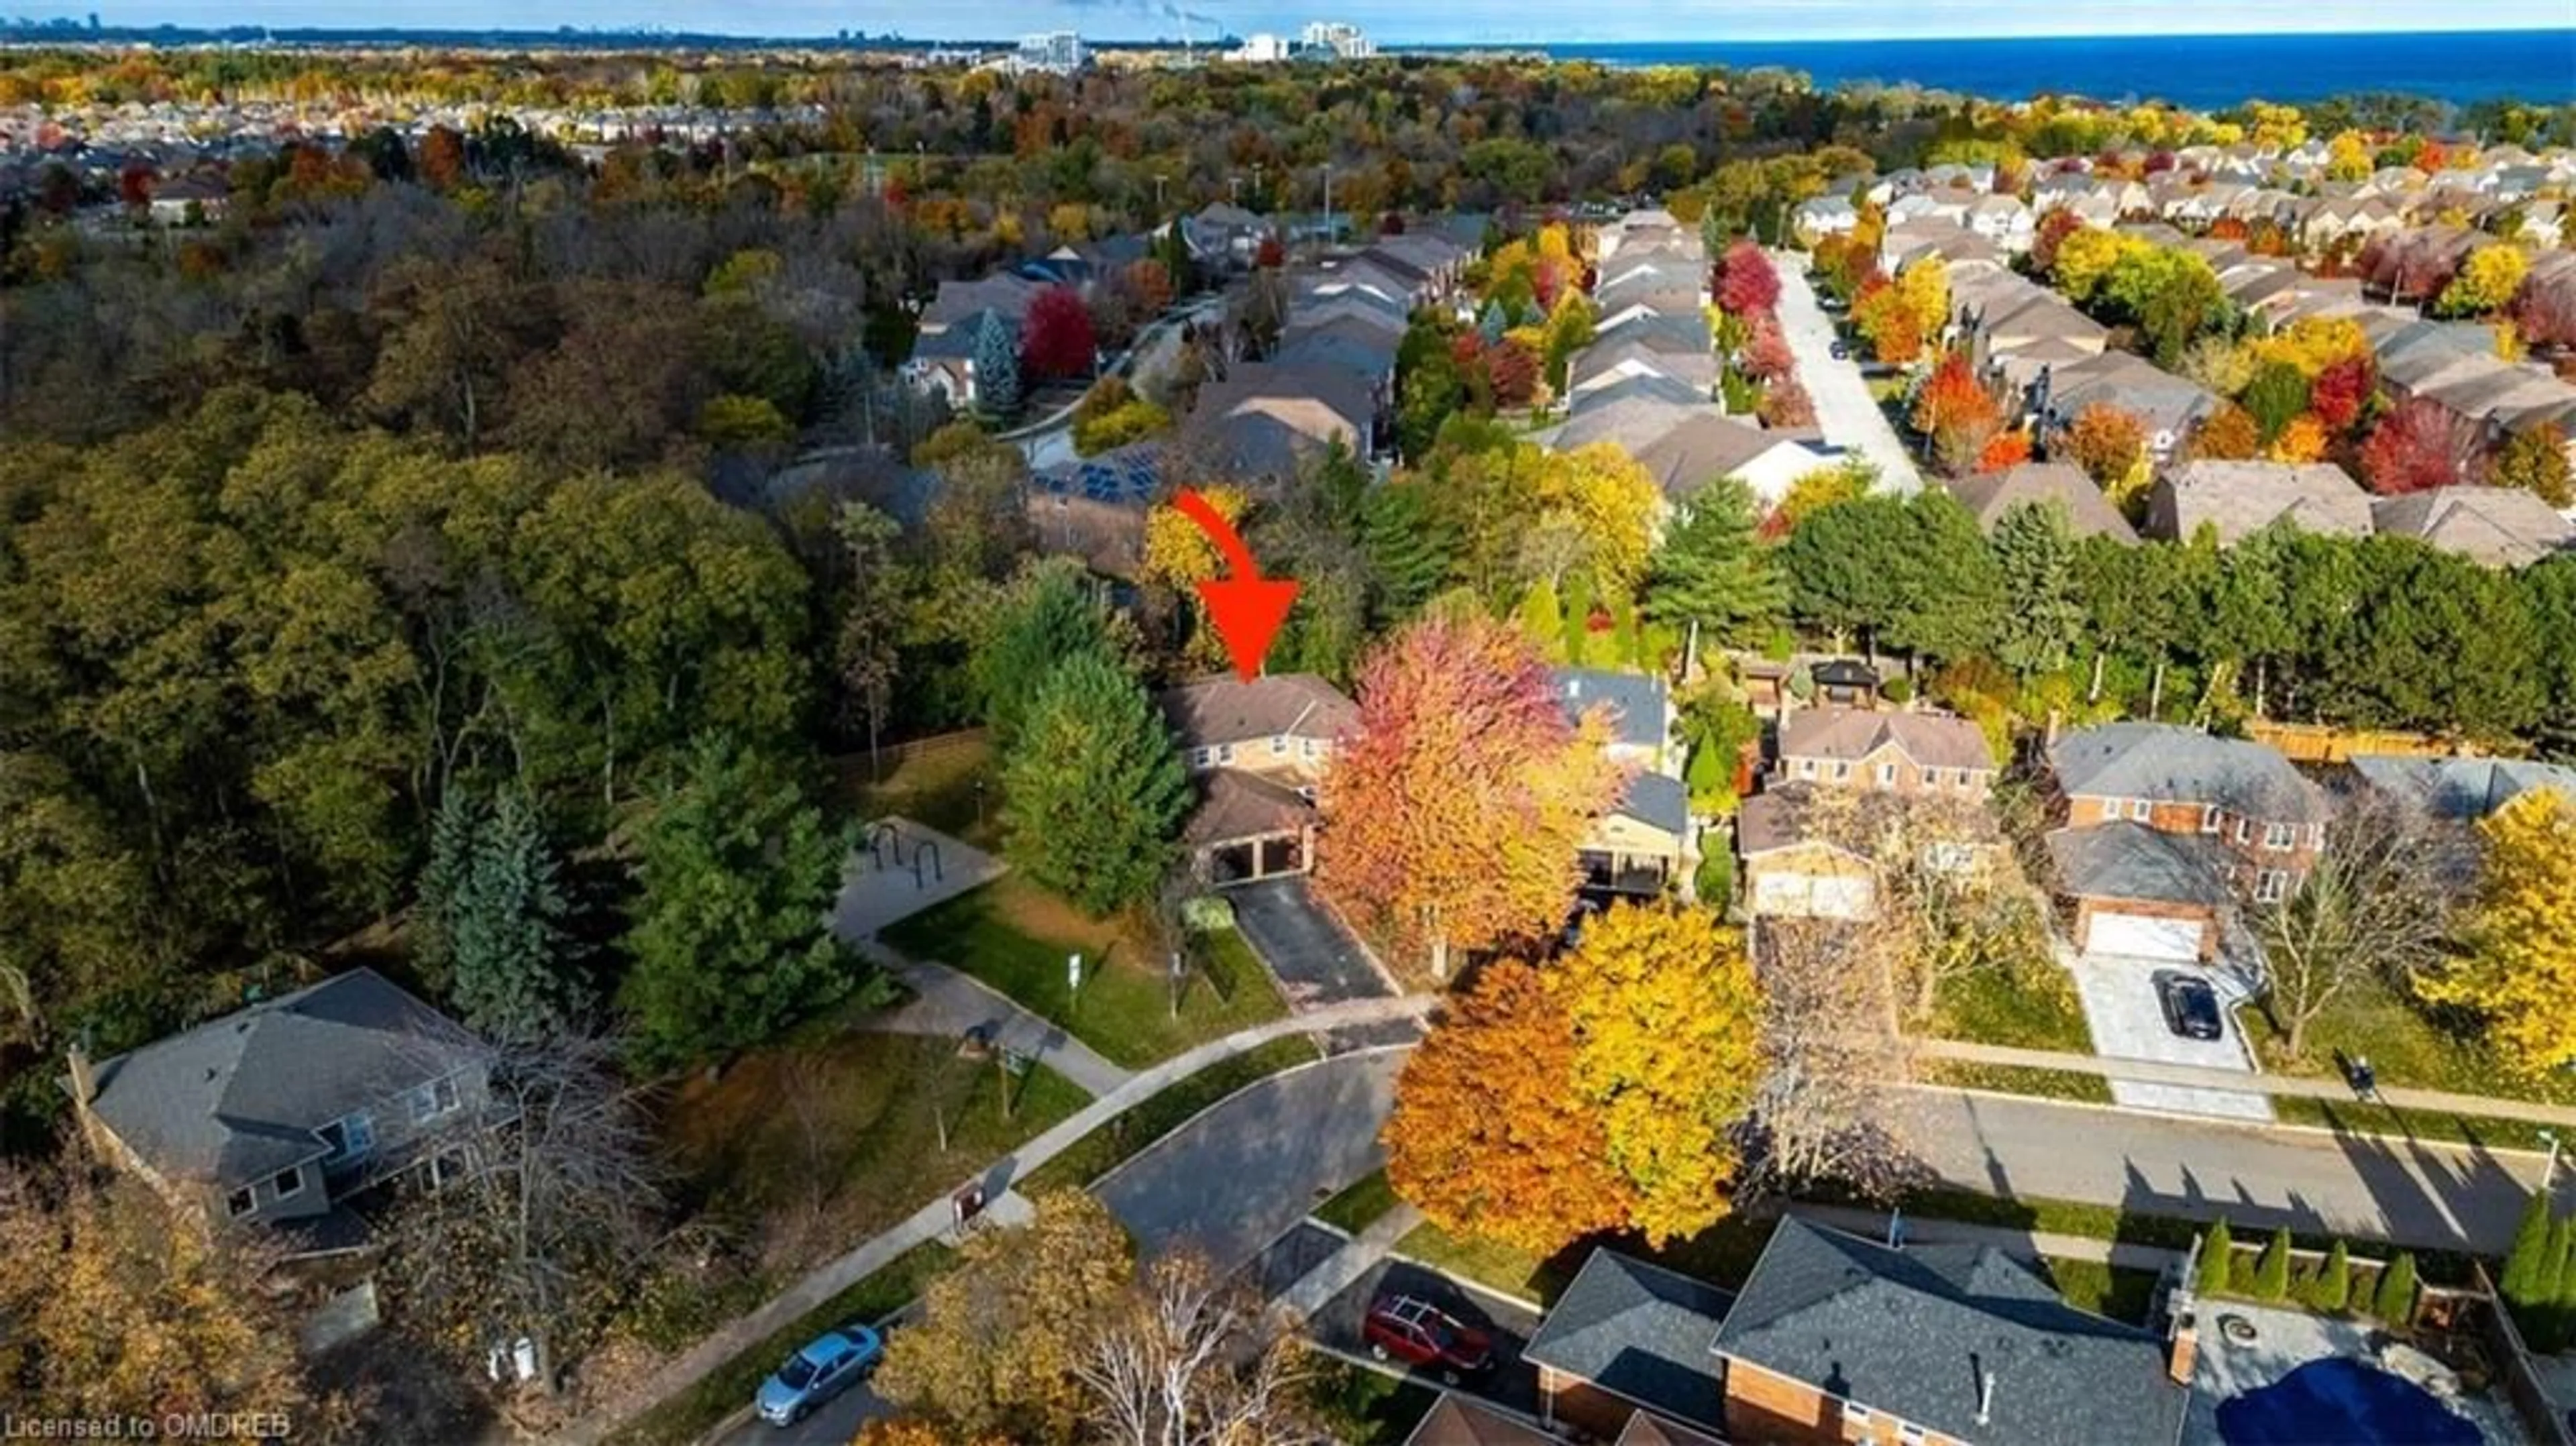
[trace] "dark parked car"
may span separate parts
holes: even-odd
[[[1481,1372],[1491,1363],[1491,1339],[1419,1297],[1390,1295],[1378,1297],[1367,1314],[1363,1333],[1373,1358],[1399,1360],[1414,1368],[1436,1368],[1445,1382],[1456,1384],[1462,1374]]]
[[[836,1327],[797,1350],[759,1388],[756,1398],[757,1415],[774,1427],[791,1426],[871,1372],[883,1357],[884,1347],[879,1333],[867,1325],[853,1322]]]
[[[1833,360],[1847,360],[1850,354],[1848,344],[1839,338],[1831,342],[1830,353]]]
[[[2173,971],[2161,971],[2154,978],[2166,1022],[2173,1033],[2187,1038],[2215,1041],[2223,1036],[2222,1017],[2214,989],[2203,979]]]

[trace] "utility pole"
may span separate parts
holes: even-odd
[[[1328,245],[1333,238],[1332,213],[1330,193],[1330,164],[1326,163],[1320,167],[1323,191],[1323,226],[1325,239]]]

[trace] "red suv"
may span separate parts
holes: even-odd
[[[1373,1357],[1381,1361],[1395,1359],[1415,1368],[1436,1368],[1447,1383],[1456,1383],[1462,1373],[1482,1372],[1492,1362],[1488,1335],[1467,1326],[1429,1302],[1416,1297],[1389,1295],[1379,1297],[1368,1311],[1363,1334]]]

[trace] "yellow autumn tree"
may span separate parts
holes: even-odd
[[[2313,317],[2300,319],[2272,334],[2249,343],[2247,350],[2255,367],[2275,362],[2291,366],[2310,382],[2337,362],[2356,356],[2370,356],[2372,347],[2357,321],[2348,317]]]
[[[2254,101],[2245,108],[2253,126],[2252,137],[2255,145],[2272,150],[2291,150],[2303,145],[2308,135],[2305,113],[2298,106]]]
[[[2373,172],[2373,154],[2365,140],[2357,131],[2346,129],[2336,134],[2330,141],[2326,172],[2329,179],[2337,181],[2359,181],[2367,178]]]
[[[2115,266],[2128,254],[2145,246],[2138,239],[2089,225],[2070,234],[2059,243],[2054,268],[2055,281],[2068,298],[2079,303],[2089,301]]]
[[[1898,281],[1898,292],[1923,338],[1932,339],[1940,337],[1949,320],[1950,291],[1946,262],[1935,256],[1919,260],[1904,270]]]
[[[2518,246],[2508,242],[2483,246],[2471,254],[2440,297],[2436,310],[2452,316],[2483,316],[2495,314],[2513,302],[2529,271],[2529,256]]]
[[[2506,1065],[2531,1078],[2576,1064],[2576,800],[2553,789],[2533,789],[2510,800],[2480,826],[2486,846],[2484,873],[2463,950],[2447,968],[2425,978],[2417,987],[2429,1001],[2469,1009],[2486,1019],[2488,1039]]]
[[[1139,583],[1162,586],[1187,595],[1194,594],[1195,583],[1222,575],[1222,563],[1214,544],[1192,519],[1168,502],[1151,508],[1146,520],[1138,576]],[[1199,489],[1215,511],[1230,523],[1239,526],[1250,506],[1249,494],[1239,487],[1221,485]]]
[[[1604,596],[1630,597],[1641,579],[1652,547],[1663,496],[1652,475],[1617,444],[1604,442],[1561,454],[1551,454],[1539,470],[1534,488],[1541,516],[1565,519],[1585,542],[1585,564]]]
[[[1735,1133],[1759,1083],[1761,994],[1741,936],[1705,909],[1621,903],[1587,923],[1580,946],[1547,976],[1576,1037],[1572,1084],[1576,1097],[1600,1114],[1610,1165],[1634,1193],[1629,1223],[1653,1243],[1696,1234],[1725,1217],[1740,1157]]]
[[[2316,462],[2324,456],[2331,440],[2325,425],[2314,412],[2302,412],[2284,427],[2266,452],[2270,460],[2287,463],[2300,464]]]

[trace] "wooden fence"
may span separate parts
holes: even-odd
[[[2475,1318],[2487,1353],[2495,1365],[2497,1378],[2532,1440],[2542,1446],[2576,1446],[2576,1425],[2554,1402],[2541,1382],[2527,1345],[2501,1299],[2496,1296],[2482,1264],[2475,1269],[2476,1286],[2487,1296],[2486,1307]]]
[[[2424,758],[2470,756],[2477,751],[2464,744],[2430,735],[2386,730],[2341,729],[2329,725],[2288,723],[2257,719],[2246,722],[2247,737],[2271,747],[2298,763],[2342,763],[2355,756],[2384,755]]]

